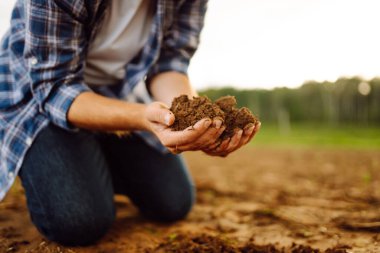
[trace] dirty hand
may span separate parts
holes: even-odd
[[[147,129],[152,132],[158,137],[162,144],[168,148],[170,152],[176,154],[187,151],[203,150],[216,142],[225,129],[222,125],[222,120],[217,118],[213,119],[205,118],[199,121],[193,126],[187,128],[181,131],[173,131],[170,127],[174,122],[175,118],[173,114],[164,103],[154,102],[146,107],[145,114]]]
[[[262,122],[258,122],[255,124],[249,124],[245,126],[244,130],[240,129],[235,129],[235,133],[232,137],[222,141],[217,141],[213,144],[202,150],[207,154],[213,156],[218,156],[225,157],[236,150],[248,143],[255,135],[260,129],[261,123]]]

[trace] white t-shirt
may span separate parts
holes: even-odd
[[[90,46],[86,61],[86,66],[84,72],[84,77],[86,84],[95,86],[116,84],[125,78],[125,65],[137,55],[147,41],[153,20],[153,11],[151,1],[147,0],[111,0],[103,21],[102,25]]]

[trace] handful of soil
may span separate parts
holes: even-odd
[[[210,99],[204,96],[196,97],[190,99],[185,95],[181,95],[173,100],[170,110],[175,114],[175,121],[172,127],[173,130],[180,131],[185,129],[190,126],[192,126],[198,121],[207,117],[212,119],[218,117],[222,119],[226,128],[221,137],[222,140],[232,137],[236,128],[244,129],[245,126],[251,123],[255,124],[258,120],[250,111],[248,108],[244,107],[240,108],[241,109],[236,108],[236,99],[232,96],[225,96],[218,99],[213,103]]]

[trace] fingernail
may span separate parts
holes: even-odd
[[[238,132],[238,136],[241,137],[243,133],[243,130],[239,130]]]
[[[255,125],[251,123],[249,124],[244,127],[244,131],[251,131],[249,130],[254,129]]]
[[[252,134],[255,128],[255,126],[253,126],[248,129],[248,134]]]
[[[220,120],[215,120],[214,122],[214,126],[217,130],[218,129],[221,127],[222,123],[222,121]]]
[[[207,119],[206,121],[205,119],[204,125],[205,127],[209,127],[211,123],[211,120]]]
[[[167,113],[169,114],[166,114],[164,120],[165,120],[165,124],[169,126],[171,118],[171,114]]]

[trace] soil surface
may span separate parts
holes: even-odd
[[[213,103],[210,99],[204,96],[196,97],[189,99],[185,94],[174,99],[170,109],[174,114],[176,119],[172,127],[176,131],[184,130],[188,127],[192,126],[198,121],[207,117],[213,119],[217,117],[222,119],[226,128],[221,137],[222,140],[232,137],[235,132],[235,128],[244,129],[247,125],[256,123],[257,119],[250,111],[248,108],[244,107],[240,108],[241,109],[236,108],[236,99],[232,96],[221,97]]]
[[[116,195],[117,219],[108,234],[94,246],[82,248],[66,248],[46,240],[36,231],[29,218],[22,188],[18,182],[0,205],[0,252],[65,253],[180,252],[276,252],[304,253],[313,252],[341,253],[346,252],[365,253],[380,252],[380,151],[309,150],[299,149],[260,149],[248,146],[223,159],[210,157],[197,153],[186,154],[187,160],[197,186],[197,203],[187,219],[173,224],[154,223],[141,217],[126,197]]]
[[[282,253],[286,252],[299,253],[320,253],[321,251],[308,246],[298,245],[294,243],[288,248],[283,247],[280,249],[276,248],[273,244],[263,245],[257,245],[253,242],[250,241],[242,246],[237,246],[237,243],[227,239],[203,234],[202,235],[190,236],[181,234],[183,235],[177,235],[170,237],[164,242],[160,244],[153,249],[147,249],[145,253],[172,253],[179,252],[183,253],[190,252],[202,252],[206,253],[213,252],[240,253]],[[337,246],[332,248],[327,249],[324,253],[346,253],[348,249],[352,248],[348,246]]]

